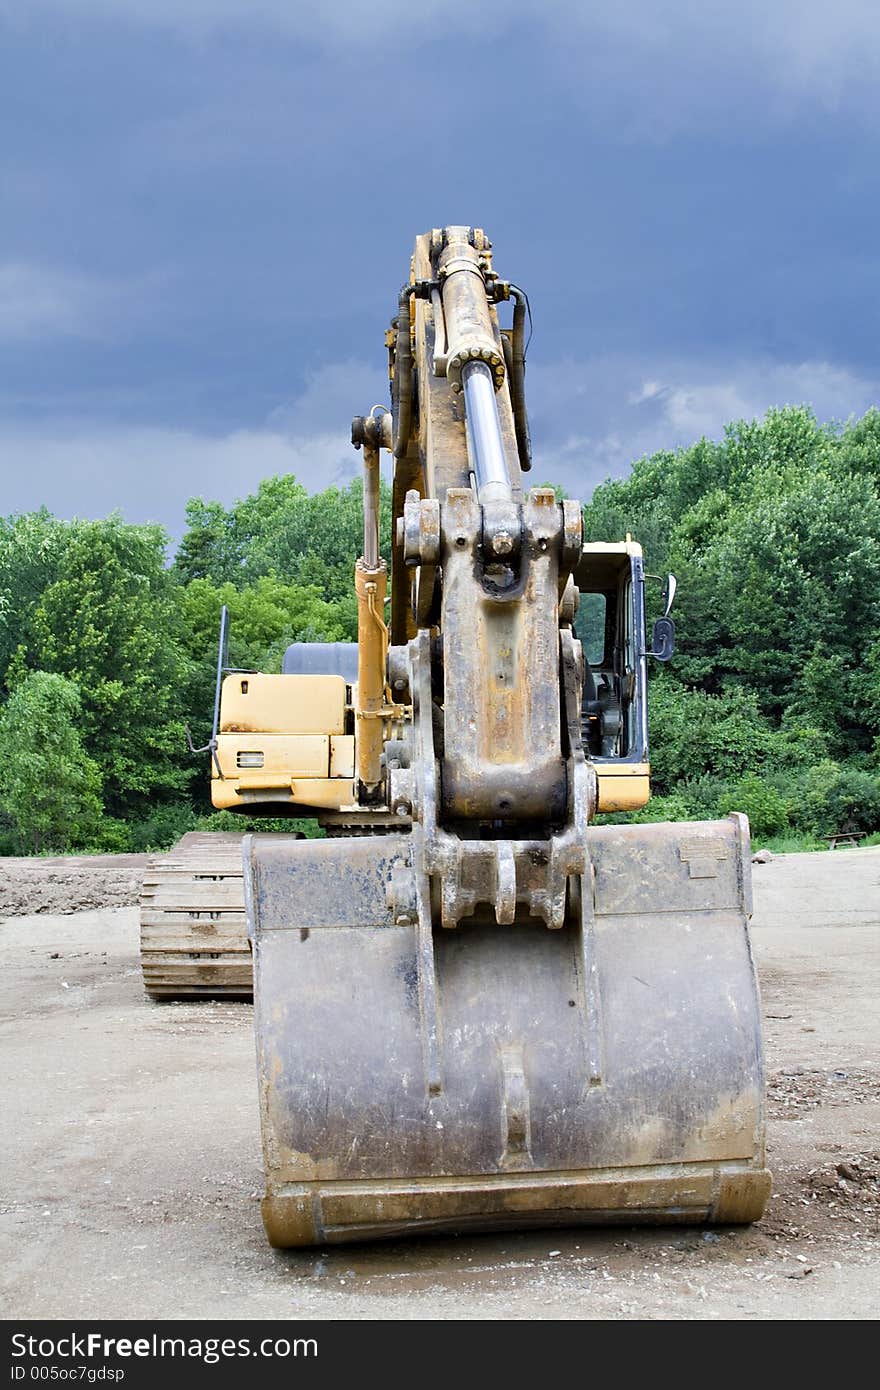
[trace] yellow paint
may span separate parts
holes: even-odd
[[[221,695],[220,734],[254,731],[267,734],[340,735],[345,732],[346,683],[343,677],[335,675],[269,675],[258,673],[233,673],[224,678]]]
[[[346,778],[350,779],[354,778],[355,748],[354,735],[331,736],[330,743],[330,778]]]
[[[325,777],[329,774],[330,754],[330,740],[327,735],[297,734],[238,733],[234,734],[221,733],[218,738],[217,756],[224,778],[249,785],[282,785],[293,777]],[[240,758],[248,754],[262,754],[263,767],[240,766]]]
[[[582,556],[600,556],[604,557],[618,555],[622,556],[642,557],[642,548],[640,544],[632,539],[631,535],[627,533],[626,542],[586,542],[582,548]]]
[[[648,764],[594,765],[598,778],[598,811],[605,812],[636,810],[646,805],[650,797],[650,769]]]
[[[211,785],[214,808],[249,811],[256,805],[276,804],[285,808],[294,807],[306,815],[313,811],[346,811],[358,809],[353,781],[342,777],[322,778],[277,779],[274,783],[260,787],[237,780],[220,780],[215,773]]]
[[[358,559],[355,570],[355,586],[358,609],[358,678],[355,695],[357,722],[357,768],[359,779],[367,787],[376,787],[381,779],[381,760],[385,731],[382,715],[385,707],[385,675],[388,635],[384,620],[384,602],[387,589],[387,568],[383,559],[375,569],[368,569],[364,560]]]

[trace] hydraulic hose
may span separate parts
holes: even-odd
[[[514,302],[512,344],[510,367],[510,388],[520,466],[523,471],[529,471],[532,465],[529,423],[525,403],[525,326],[527,306],[525,293],[511,284],[510,292]]]
[[[395,420],[393,446],[393,456],[398,459],[404,457],[408,448],[412,423],[413,363],[410,328],[410,297],[414,288],[408,284],[401,291],[399,297],[394,372],[394,390]]]

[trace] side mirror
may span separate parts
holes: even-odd
[[[652,646],[647,655],[655,658],[662,662],[668,662],[674,654],[675,646],[675,626],[673,620],[667,616],[656,619],[652,632]]]
[[[662,598],[664,605],[664,617],[668,618],[670,612],[672,607],[677,587],[677,580],[673,573],[669,573],[665,581]]]

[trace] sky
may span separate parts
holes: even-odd
[[[483,0],[470,6],[413,0],[0,0],[0,514],[48,506],[55,514],[157,520],[179,537],[190,496],[233,502],[271,474],[293,472],[311,490],[358,475],[359,459],[349,444],[350,418],[387,399],[384,337],[418,232],[455,222],[483,226],[494,242],[496,270],[528,291],[535,321],[526,379],[537,482],[553,480],[581,499],[644,453],[721,435],[725,423],[789,403],[810,403],[820,418],[846,420],[880,399],[877,298],[880,291],[880,5],[866,0],[632,0]]]

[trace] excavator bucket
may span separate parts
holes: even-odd
[[[559,930],[524,916],[499,926],[490,905],[451,929],[393,915],[389,883],[413,862],[411,834],[312,840],[252,835],[244,845],[245,894],[254,954],[258,1068],[267,1186],[262,1215],[272,1245],[290,1247],[432,1232],[587,1223],[744,1223],[761,1217],[771,1186],[764,1160],[764,1110],[759,1001],[747,927],[751,906],[750,858],[746,818],[735,815],[718,822],[590,827],[587,837],[592,872],[569,881],[569,917]]]

